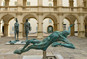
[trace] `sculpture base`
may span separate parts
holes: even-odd
[[[23,56],[23,59],[43,59],[43,56],[41,55],[32,55],[28,56]],[[62,56],[57,54],[58,55],[52,56],[47,56],[47,58],[45,59],[64,59]]]
[[[6,42],[6,45],[25,45],[27,43],[24,41],[18,41],[15,43]]]
[[[23,59],[42,59],[42,56],[38,55],[33,55],[29,56],[23,56]]]
[[[23,56],[23,59],[43,59],[43,56],[37,55],[34,55],[30,56]],[[47,58],[45,59],[58,59],[54,56],[47,56]]]

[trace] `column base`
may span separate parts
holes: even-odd
[[[78,37],[83,38],[85,37],[85,31],[79,31]]]
[[[76,36],[73,34],[69,35],[72,36]]]
[[[21,31],[19,34],[19,39],[23,38],[23,35]]]
[[[43,40],[43,31],[38,31],[37,35],[37,39],[42,40]]]
[[[42,40],[43,40],[43,37],[41,37],[37,36],[37,39]]]

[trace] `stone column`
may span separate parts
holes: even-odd
[[[6,11],[8,9],[9,11],[8,5],[9,7],[9,0],[5,0],[5,4],[6,8],[5,7]]]
[[[71,36],[75,36],[74,33],[74,27],[75,26],[71,27]],[[73,24],[75,23],[70,23]]]
[[[57,0],[58,11],[61,12],[62,10],[62,0]]]
[[[38,4],[39,8],[38,6],[38,12],[42,12],[44,10],[42,8],[43,4],[43,0],[38,0]]]
[[[9,0],[5,0],[5,6],[9,6]]]
[[[73,0],[69,0],[69,6],[72,7],[74,6],[74,1]]]
[[[23,22],[22,26],[23,24],[23,37],[26,37],[24,27],[24,23],[26,22]]]
[[[83,5],[83,0],[77,0],[77,6],[79,7],[78,10],[79,11],[83,11],[83,8],[82,8],[84,4]]]
[[[27,0],[23,0],[23,5],[24,9],[23,7],[24,10],[26,5]]]
[[[8,26],[9,24],[8,23],[4,23],[4,36],[8,36]]]
[[[79,18],[79,23],[78,27],[79,31],[78,36],[81,37],[85,37],[85,31],[84,20],[83,21],[84,18],[81,14]]]
[[[23,24],[21,14],[18,14],[17,17],[19,25],[19,38],[23,38]]]
[[[84,7],[86,7],[86,0],[83,0]]]
[[[57,6],[62,6],[62,0],[57,0]]]
[[[59,31],[63,31],[63,15],[61,14],[58,15],[57,26],[58,24],[57,29]]]
[[[86,8],[87,6],[87,0],[86,1]]]
[[[0,39],[1,37],[1,33],[2,35],[1,30],[1,20],[0,23]]]
[[[27,0],[23,0],[23,6],[27,6],[26,5]]]
[[[83,0],[84,6],[85,7],[87,7],[87,0]]]
[[[57,0],[53,0],[53,6],[57,6]]]
[[[38,17],[38,24],[37,22],[38,26],[38,30],[37,37],[39,39],[43,39],[43,23],[42,14],[39,14]]]
[[[17,0],[18,11],[22,11],[23,1],[24,0]]]
[[[54,24],[54,29],[52,30],[57,31],[57,24]]]
[[[43,0],[38,0],[38,6],[43,6]]]

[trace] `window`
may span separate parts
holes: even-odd
[[[5,1],[3,1],[2,5],[5,6]]]
[[[49,23],[52,23],[52,21],[53,20],[49,19]]]
[[[17,1],[15,1],[15,5],[17,5]]]
[[[52,0],[49,0],[49,2],[52,2]]]
[[[27,2],[27,6],[30,6],[30,2]]]
[[[49,6],[52,6],[52,3],[49,3]]]

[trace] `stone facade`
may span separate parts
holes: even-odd
[[[77,7],[72,6],[74,5],[73,2],[75,1],[71,0],[69,1],[69,5],[68,7],[62,6],[62,2],[64,1],[60,0],[53,0],[53,6],[43,6],[43,0],[37,0],[38,2],[37,1],[38,6],[26,6],[26,4],[27,0],[17,0],[17,6],[9,6],[9,1],[11,0],[5,0],[5,6],[1,6],[0,7],[0,22],[3,18],[4,26],[4,36],[8,36],[9,29],[8,31],[8,29],[9,21],[14,18],[17,18],[20,25],[19,28],[19,38],[22,38],[24,33],[24,29],[23,31],[24,25],[23,27],[26,18],[30,19],[31,18],[35,18],[37,21],[37,38],[42,39],[43,37],[43,21],[45,18],[49,18],[53,20],[54,24],[53,25],[54,31],[63,31],[63,21],[64,19],[68,19],[70,23],[70,24],[74,24],[75,20],[77,20],[78,28],[78,37],[83,37],[87,36],[87,3],[86,5],[87,1],[85,0],[76,0],[77,2]],[[74,36],[74,27],[72,27],[71,31],[71,35]],[[0,0],[0,5],[1,5],[2,1],[3,0]],[[1,22],[0,25],[1,27]],[[0,33],[1,35],[1,30]]]

